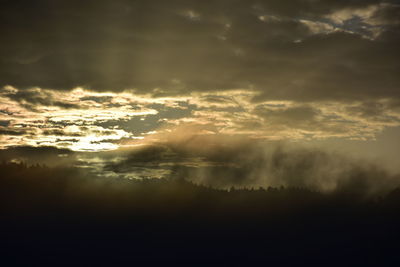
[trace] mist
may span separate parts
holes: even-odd
[[[365,195],[373,195],[385,193],[399,186],[400,176],[391,172],[377,162],[353,156],[349,156],[334,150],[292,142],[270,142],[244,137],[229,136],[220,134],[195,134],[193,130],[184,127],[151,139],[147,139],[140,145],[130,148],[121,149],[119,153],[115,152],[99,154],[104,161],[104,169],[119,175],[127,175],[136,178],[151,178],[152,174],[158,178],[185,179],[194,183],[220,189],[243,188],[293,187],[302,188],[328,193],[339,191],[348,191]],[[139,175],[135,176],[139,169],[148,171],[146,177]]]

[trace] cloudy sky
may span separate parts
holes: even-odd
[[[257,0],[219,0],[211,1],[189,0],[149,0],[23,1],[4,1],[0,10],[1,29],[0,58],[0,149],[7,150],[23,147],[51,147],[79,152],[117,151],[157,143],[185,143],[185,149],[199,150],[203,143],[209,152],[222,145],[243,147],[243,143],[274,142],[295,143],[367,157],[383,164],[392,170],[399,170],[400,103],[400,2],[396,0]],[[192,158],[190,162],[200,164],[202,157]],[[186,145],[194,140],[198,142],[195,146]]]

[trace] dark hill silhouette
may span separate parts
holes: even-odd
[[[314,264],[337,266],[356,265],[386,266],[397,262],[400,215],[400,190],[395,190],[389,194],[366,199],[353,192],[339,191],[329,194],[311,191],[305,188],[232,189],[225,191],[194,184],[183,179],[156,179],[134,180],[93,177],[75,168],[50,168],[38,165],[29,166],[23,163],[10,163],[4,162],[0,165],[1,245],[2,261],[9,266],[17,265],[32,266],[40,264],[64,265],[133,265],[148,266],[152,263],[163,264],[169,262],[205,265],[277,265],[282,266],[292,264],[296,266]]]

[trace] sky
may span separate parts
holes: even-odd
[[[23,1],[3,1],[0,13],[1,28],[0,57],[0,148],[3,154],[27,159],[28,155],[42,155],[43,151],[61,151],[56,157],[57,161],[72,154],[81,166],[91,167],[104,175],[123,173],[130,177],[164,177],[170,174],[172,166],[186,166],[184,175],[216,181],[218,177],[245,177],[253,185],[266,185],[260,179],[268,180],[268,184],[278,185],[292,174],[286,163],[278,165],[285,174],[278,174],[273,167],[259,170],[250,163],[259,161],[268,166],[283,151],[295,159],[290,165],[309,170],[298,160],[304,157],[311,159],[311,176],[345,176],[356,167],[369,175],[373,164],[390,173],[399,172],[400,100],[400,2],[395,0],[258,0],[172,1],[156,0],[97,0],[77,1],[49,0]],[[328,190],[337,186],[337,177],[334,184],[303,180],[299,185],[313,185]],[[228,166],[235,168],[234,172],[222,171]],[[321,172],[320,164],[332,167]],[[319,162],[325,155],[329,164]],[[350,161],[352,167],[340,168]],[[187,170],[197,169],[195,175]],[[229,154],[240,155],[232,159]]]

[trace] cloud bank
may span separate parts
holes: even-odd
[[[284,100],[301,101],[367,99],[394,97],[399,98],[399,18],[400,10],[398,1],[384,0],[350,1],[312,0],[280,1],[275,0],[257,1],[240,0],[194,1],[129,1],[125,0],[109,1],[56,1],[41,0],[33,2],[9,1],[0,12],[3,23],[2,40],[0,47],[0,86],[10,85],[19,88],[37,87],[69,90],[79,86],[96,90],[117,91],[132,89],[156,95],[176,95],[196,91],[223,90],[239,88],[258,90],[261,94],[254,100]]]
[[[400,107],[394,99],[377,99],[367,102],[355,101],[347,102],[329,101],[304,103],[296,101],[266,101],[255,103],[251,100],[260,92],[240,89],[235,90],[195,93],[171,97],[154,97],[148,94],[139,94],[133,91],[115,92],[94,92],[79,87],[71,91],[59,91],[35,87],[24,90],[9,86],[0,89],[0,148],[18,146],[50,146],[78,151],[91,151],[110,150],[138,143],[147,136],[170,131],[175,128],[198,128],[202,134],[224,134],[270,140],[303,140],[337,138],[353,140],[373,140],[378,133],[387,128],[400,125]]]

